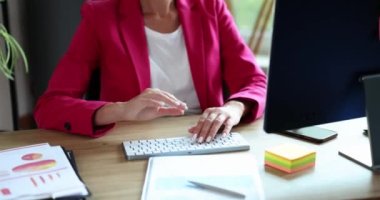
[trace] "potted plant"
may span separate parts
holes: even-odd
[[[6,28],[3,24],[0,24],[0,70],[4,75],[10,81],[9,85],[11,102],[12,113],[13,125],[13,129],[18,129],[18,121],[17,100],[15,88],[14,77],[14,70],[20,59],[23,61],[27,73],[28,71],[28,63],[25,54],[23,50],[19,44],[12,35],[9,34]]]
[[[0,70],[8,79],[12,80],[14,79],[13,72],[14,74],[14,69],[20,59],[22,59],[23,62],[25,67],[26,72],[28,72],[28,64],[27,59],[24,52],[22,48],[13,36],[9,34],[7,30],[3,24],[0,24],[0,41],[3,43],[1,48],[0,49]]]

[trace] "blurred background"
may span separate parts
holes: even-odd
[[[7,18],[9,22],[9,32],[14,36],[24,49],[29,62],[29,73],[25,73],[23,66],[16,68],[15,77],[15,82],[10,81],[0,73],[0,131],[36,128],[33,118],[33,109],[36,101],[46,88],[51,75],[57,63],[66,50],[80,20],[80,7],[84,0],[0,0],[2,7],[0,17],[2,24]],[[225,0],[234,18],[242,36],[255,54],[260,65],[266,72],[269,65],[269,58],[271,41],[273,18],[273,0]]]

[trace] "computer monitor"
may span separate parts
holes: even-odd
[[[368,112],[375,113],[377,118],[372,116],[371,120],[377,120],[377,124],[372,122],[370,132],[372,139],[377,138],[380,144],[380,132],[373,132],[380,127],[380,115],[374,112],[379,112],[380,92],[379,78],[370,75],[371,81],[364,85],[361,80],[363,76],[376,74],[380,74],[380,35],[379,30],[380,0],[276,0],[274,24],[268,82],[267,104],[265,113],[264,126],[265,131],[271,133],[279,133],[290,130],[360,117],[366,116],[366,106]],[[380,148],[376,158],[371,160],[380,164]],[[372,155],[375,147],[371,145]]]

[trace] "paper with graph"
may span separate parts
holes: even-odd
[[[22,147],[0,151],[0,199],[8,200],[9,199],[30,199],[53,198],[71,196],[85,196],[89,194],[85,186],[79,179],[62,148],[58,146],[53,147],[46,143],[43,144],[40,144]]]

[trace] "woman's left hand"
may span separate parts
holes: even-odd
[[[203,113],[196,125],[190,128],[189,131],[193,136],[193,140],[195,140],[199,143],[205,142],[210,142],[215,136],[220,128],[224,125],[222,133],[224,135],[230,133],[232,127],[238,124],[246,108],[245,104],[239,101],[233,100],[226,103],[226,104],[221,107],[214,107],[206,109]]]

